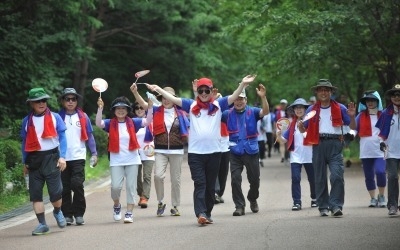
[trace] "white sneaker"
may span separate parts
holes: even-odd
[[[386,204],[385,196],[383,195],[378,195],[378,207],[384,208],[385,206],[386,208],[387,202]]]
[[[133,214],[128,212],[125,213],[124,223],[133,223]]]
[[[115,207],[114,205],[113,210],[114,210],[113,215],[115,221],[120,221],[121,219],[121,205],[120,203],[118,207]]]

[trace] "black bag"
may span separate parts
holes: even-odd
[[[32,153],[29,153],[26,159],[25,164],[26,164],[28,169],[31,170],[35,170],[40,168],[42,164],[44,155]]]

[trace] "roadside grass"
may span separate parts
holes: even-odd
[[[29,200],[29,194],[27,190],[22,191],[17,193],[15,192],[1,195],[0,206],[0,215],[8,212],[19,207],[30,203]],[[108,175],[109,175],[109,161],[106,155],[102,157],[99,157],[99,160],[97,166],[93,168],[89,168],[89,157],[86,161],[85,172],[86,181],[85,182],[86,186],[88,182],[95,181]],[[43,190],[44,196],[48,195],[46,184]]]

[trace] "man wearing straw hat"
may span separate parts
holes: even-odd
[[[344,190],[344,168],[342,151],[344,146],[344,137],[350,130],[356,128],[355,115],[356,112],[354,103],[350,103],[347,108],[343,105],[331,99],[332,94],[337,88],[333,86],[328,79],[320,79],[315,86],[311,87],[317,97],[317,102],[308,108],[306,112],[307,113],[313,110],[317,113],[314,117],[305,122],[299,121],[298,125],[301,133],[308,132],[304,140],[304,145],[313,145],[313,150],[312,163],[313,163],[315,175],[315,186],[317,203],[319,208],[320,216],[328,216],[330,209],[332,216],[343,216],[342,208],[343,209],[345,191]],[[328,192],[327,173],[327,167],[329,167],[331,188]]]

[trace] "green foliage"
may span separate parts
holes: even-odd
[[[5,139],[7,140],[1,140],[0,143],[0,155],[4,156],[2,163],[3,161],[5,165],[5,168],[10,170],[17,167],[18,163],[22,162],[21,143],[17,141],[9,139]]]
[[[93,127],[94,131],[93,133],[96,143],[97,152],[99,157],[102,156],[108,156],[108,134],[104,131],[96,126]]]
[[[22,119],[17,119],[19,120],[15,120],[11,123],[10,128],[11,131],[9,139],[17,141],[22,142],[22,139],[20,135],[22,124]]]

